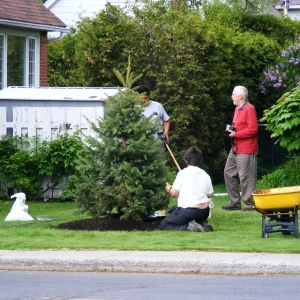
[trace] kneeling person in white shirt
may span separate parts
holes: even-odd
[[[172,186],[167,183],[166,188],[167,192],[172,196],[178,197],[178,201],[177,208],[168,216],[163,220],[159,226],[160,229],[165,230],[176,230],[203,231],[201,232],[209,231],[213,231],[212,226],[208,224],[207,220],[210,210],[209,206],[211,199],[210,199],[213,195],[213,188],[210,176],[202,169],[198,167],[202,159],[202,152],[197,147],[193,146],[186,151],[184,155],[184,159],[187,165],[183,170],[179,171]]]

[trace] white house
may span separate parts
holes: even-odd
[[[283,12],[283,14],[289,17],[294,20],[300,20],[300,0],[282,0],[276,7],[279,11]]]
[[[132,3],[136,1],[132,0],[127,0],[129,1],[123,0],[48,0],[44,2],[45,7],[46,7],[60,19],[66,24],[70,27],[76,26],[76,22],[80,21],[83,17],[95,17],[95,15],[105,8],[105,4],[109,3],[113,5],[117,5],[123,7],[128,3]]]
[[[48,86],[47,66],[48,56],[48,49],[47,32],[69,32],[65,24],[55,15],[39,2],[35,0],[0,0],[0,90],[9,86],[15,85],[22,86]]]

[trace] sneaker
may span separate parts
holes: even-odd
[[[241,210],[244,211],[252,211],[255,209],[252,207],[245,207]]]
[[[188,231],[200,232],[204,232],[206,230],[202,227],[204,226],[202,226],[194,220],[193,220],[189,222],[187,228]]]
[[[205,232],[209,232],[213,231],[213,227],[206,221],[203,221],[199,224],[204,228]]]
[[[228,205],[224,205],[223,204],[222,209],[227,210],[239,210],[242,208],[234,206],[233,206],[229,204]]]

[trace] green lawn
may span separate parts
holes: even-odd
[[[214,251],[227,252],[259,252],[282,253],[300,253],[299,239],[294,238],[293,234],[286,236],[281,233],[271,233],[267,239],[261,239],[261,214],[257,212],[227,211],[222,210],[220,206],[228,203],[228,197],[214,197],[214,206],[212,218],[208,220],[214,228],[214,232],[201,233],[193,232],[156,231],[150,232],[112,232],[55,230],[56,225],[73,220],[87,218],[87,215],[79,215],[73,202],[60,203],[54,202],[25,202],[29,207],[29,214],[34,217],[34,221],[18,222],[3,222],[13,205],[13,201],[0,201],[0,249],[7,250],[27,250],[50,249],[56,250],[63,249],[134,250],[161,250],[165,251],[178,250]],[[48,221],[37,221],[35,216],[58,218],[58,220]],[[220,188],[217,192],[225,192]]]

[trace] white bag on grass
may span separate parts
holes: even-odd
[[[16,198],[16,199],[12,207],[10,212],[7,216],[4,221],[26,221],[33,220],[33,219],[28,213],[28,206],[26,205],[25,204],[26,197],[24,193],[17,193],[10,197],[12,198]]]

